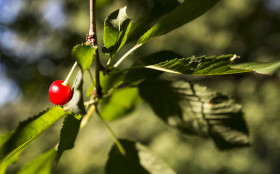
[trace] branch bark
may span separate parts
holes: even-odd
[[[94,35],[94,27],[95,25],[94,26],[95,20],[95,15],[94,11],[95,7],[95,0],[90,0],[90,26],[89,35]]]
[[[95,11],[95,9],[96,1],[94,0],[90,0],[90,26],[89,33],[87,36],[87,43],[93,44],[91,45],[95,47],[99,46],[97,44],[96,24]],[[97,49],[94,56],[95,70],[95,78],[96,82],[95,87],[95,97],[97,98],[101,98],[102,96],[102,89],[100,83],[100,71],[102,71],[103,67],[100,62],[99,53],[99,49]]]

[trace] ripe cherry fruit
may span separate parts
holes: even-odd
[[[59,80],[54,81],[51,85],[49,89],[49,98],[52,103],[56,105],[63,105],[67,103],[67,102],[71,100],[72,96],[72,91],[70,86],[68,83],[71,76],[74,70],[77,65],[77,62],[75,62],[65,81]]]
[[[72,97],[72,92],[71,88],[69,84],[65,85],[64,86],[64,81],[60,80],[55,80],[51,85],[49,89],[49,98],[52,103],[56,105],[63,105],[67,103]]]

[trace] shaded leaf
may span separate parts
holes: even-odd
[[[107,55],[113,56],[124,44],[126,42],[128,33],[129,33],[131,26],[131,22],[132,20],[127,16],[126,11],[126,6],[122,8],[117,10],[110,14],[106,19],[104,25],[104,43],[103,52]]]
[[[64,151],[67,150],[72,149],[74,146],[75,141],[79,131],[82,118],[82,116],[81,115],[73,114],[68,114],[64,120],[63,125],[63,126],[60,133],[60,139],[58,147],[58,149],[56,157],[56,160],[57,164]]]
[[[34,159],[29,163],[22,168],[21,169],[18,173],[19,174],[51,174],[51,171],[54,158],[56,154],[57,153],[55,149],[51,149],[38,157]]]
[[[125,88],[127,89],[122,89],[119,91],[118,91],[111,96],[102,100],[101,103],[101,113],[102,117],[106,120],[113,120],[124,117],[125,116],[134,110],[136,106],[140,101],[140,99],[137,88]]]
[[[137,39],[147,31],[158,19],[172,10],[180,4],[178,1],[179,0],[154,0],[153,3],[151,10],[150,10],[143,16],[136,21],[131,28],[131,30],[129,34],[128,40],[133,40],[137,38]]]
[[[159,116],[166,121],[167,121],[169,117],[178,115],[180,118],[182,115],[182,110],[180,106],[179,105],[179,101],[180,103],[182,97],[171,85],[171,81],[161,80],[144,80],[139,86],[139,92],[140,96],[150,104],[154,112]]]
[[[173,82],[160,80],[145,80],[139,87],[139,93],[143,99],[147,101],[157,115],[169,125],[176,128],[184,134],[192,134],[204,137],[212,138],[219,149],[229,149],[237,147],[249,146],[249,134],[240,105],[235,102],[234,100],[227,96],[216,91],[197,85],[182,81]]]
[[[232,69],[230,66],[233,62],[237,56],[236,55],[228,54],[230,55],[225,55],[217,57],[214,56],[210,57],[201,56],[203,57],[197,57],[193,56],[189,58],[184,58],[168,60],[167,61],[152,65],[148,65],[144,68],[148,68],[166,72],[181,74],[185,74],[204,75],[214,75],[231,74],[249,72],[248,70],[236,69]]]
[[[29,144],[31,142],[35,139],[42,133],[50,127],[54,123],[65,115],[64,110],[63,108],[59,107],[54,107],[52,108],[47,110],[43,112],[38,115],[31,118],[25,121],[20,123],[18,127],[8,139],[0,148],[0,165],[5,161],[16,155],[26,148]]]
[[[197,1],[191,0],[185,0],[182,4],[178,6],[173,10],[165,16],[156,24],[143,35],[141,37],[137,43],[142,44],[148,41],[153,38],[164,34],[183,25],[184,24],[189,22],[201,15],[216,4],[219,0],[206,0],[208,1],[202,0],[195,0]]]
[[[95,52],[97,48],[96,47],[92,47],[88,45],[83,44],[79,44],[79,45],[74,46],[72,50],[72,54],[82,69],[82,71],[84,71],[89,68],[93,60],[93,57]]]
[[[96,2],[96,7],[97,9],[101,8],[112,1],[113,0],[99,0],[97,1]]]
[[[229,66],[234,69],[240,69],[249,71],[253,71],[257,73],[264,74],[272,74],[276,72],[276,71],[280,69],[280,61],[277,61],[273,62],[269,62],[263,63],[257,62],[245,63],[233,65]]]
[[[140,164],[145,168],[152,174],[176,174],[176,172],[169,166],[163,161],[156,156],[145,146],[139,143],[136,143],[136,148],[138,151],[138,155],[140,159]]]
[[[85,105],[84,107],[83,90],[83,76],[81,71],[79,71],[74,82],[73,87],[75,89],[71,90],[73,91],[73,95],[71,100],[69,101],[67,105],[70,109],[72,111],[76,114],[80,114],[82,115],[86,114]]]
[[[117,174],[115,173],[124,174],[175,174],[175,172],[168,166],[162,161],[156,157],[144,146],[139,143],[135,143],[127,140],[120,140],[121,143],[125,149],[127,154],[124,156],[120,153],[116,145],[113,146],[109,153],[109,158],[106,165],[105,170],[105,174]]]

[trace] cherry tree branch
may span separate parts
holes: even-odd
[[[95,0],[90,0],[90,26],[89,33],[87,36],[87,43],[92,44],[92,46],[97,47],[97,39],[96,26],[95,9],[95,4],[96,4]],[[101,98],[102,96],[102,89],[100,83],[100,71],[104,70],[103,69],[103,67],[100,62],[99,53],[99,49],[97,49],[94,56],[95,70],[95,78],[96,82],[95,87],[95,97],[97,98]]]

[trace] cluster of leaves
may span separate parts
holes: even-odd
[[[169,73],[195,75],[218,75],[251,72],[270,74],[276,71],[280,66],[280,62],[233,64],[239,56],[232,54],[217,56],[195,56],[185,57],[171,51],[162,51],[149,55],[141,57],[130,68],[118,69],[119,64],[123,61],[134,51],[153,38],[167,33],[191,21],[205,12],[216,4],[220,0],[195,0],[186,0],[182,3],[175,1],[156,1],[156,4],[149,13],[141,18],[132,25],[132,20],[126,15],[126,7],[117,10],[109,15],[104,24],[104,44],[102,51],[108,56],[107,65],[103,67],[100,82],[102,89],[103,97],[94,98],[92,87],[100,83],[93,81],[88,93],[89,101],[83,101],[86,97],[83,93],[83,73],[90,70],[97,47],[84,44],[75,46],[72,51],[72,55],[78,63],[81,69],[76,78],[74,85],[74,95],[67,107],[53,107],[23,122],[15,130],[0,136],[0,173],[5,173],[6,169],[11,163],[15,162],[20,154],[29,144],[58,120],[65,117],[61,131],[59,144],[29,163],[20,170],[19,174],[43,172],[50,173],[53,159],[58,162],[65,150],[72,149],[80,128],[84,126],[83,121],[89,118],[94,108],[103,119],[108,121],[121,118],[129,114],[142,101],[147,102],[156,115],[169,126],[173,127],[183,134],[190,134],[212,139],[218,148],[222,150],[249,146],[249,132],[245,122],[241,106],[230,97],[217,91],[184,80],[164,78],[163,73]],[[118,144],[113,146],[109,153],[109,157],[105,170],[107,174],[116,173],[164,173],[172,174],[176,172],[155,156],[145,147],[139,143],[126,140],[120,140],[126,154],[120,152]],[[132,42],[137,40],[135,46],[119,59],[114,58],[116,54],[128,41]]]

